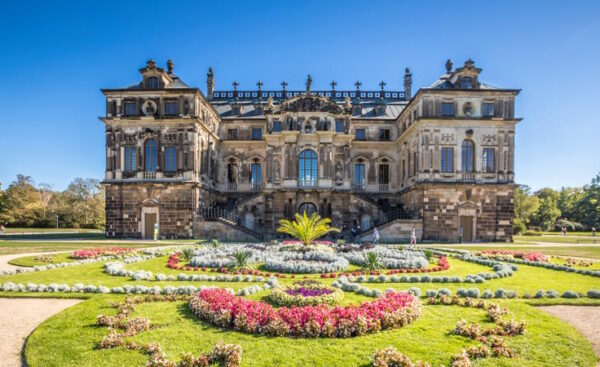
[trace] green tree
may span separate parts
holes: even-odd
[[[553,229],[557,219],[561,216],[561,212],[557,205],[558,197],[558,193],[552,189],[546,188],[536,192],[536,195],[539,199],[540,203],[534,218],[536,224],[541,227],[545,230],[551,230]]]
[[[2,207],[0,211],[0,222],[13,226],[18,226],[29,227],[33,226],[37,223],[42,212],[42,207],[37,189],[35,188],[33,180],[30,176],[19,174],[16,181],[12,182],[8,188],[2,194]]]
[[[519,185],[514,191],[514,212],[515,214],[513,226],[515,233],[519,233],[526,230],[528,226],[534,219],[540,204],[537,196],[531,194],[531,189],[525,185]]]

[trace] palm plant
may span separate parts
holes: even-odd
[[[330,232],[339,232],[341,231],[337,228],[329,226],[331,219],[327,218],[321,218],[317,213],[313,213],[309,218],[304,211],[303,214],[296,213],[294,221],[285,220],[280,220],[280,225],[277,231],[281,233],[286,233],[298,239],[307,247],[312,241]]]
[[[362,267],[362,270],[371,271],[377,270],[383,267],[379,260],[379,256],[377,253],[370,251],[371,252],[367,252],[364,256],[364,263]]]
[[[185,248],[181,250],[181,254],[182,260],[184,260],[186,262],[190,262],[192,258],[194,255],[193,249],[191,248]]]
[[[250,251],[238,251],[234,253],[233,254],[233,261],[228,267],[230,271],[236,269],[240,270],[245,269],[249,269],[252,267],[250,263],[250,261],[252,254]]]

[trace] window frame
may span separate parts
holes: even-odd
[[[164,114],[168,116],[175,116],[178,114],[178,110],[177,101],[173,100],[169,100],[165,101],[165,109]],[[174,106],[174,112],[170,110],[169,106]]]
[[[379,131],[379,140],[382,141],[390,141],[391,139],[391,130],[388,128],[380,128]]]
[[[228,128],[227,133],[227,139],[230,140],[237,140],[239,139],[238,128]]]
[[[455,108],[455,103],[453,102],[441,102],[441,115],[445,117],[451,117],[455,116],[456,113]],[[451,107],[451,111],[448,111],[444,108],[447,107]]]
[[[465,76],[461,78],[460,85],[460,89],[473,89],[474,87],[474,81],[473,77],[467,76]],[[470,81],[468,86],[465,86],[465,82],[466,80]]]
[[[151,77],[146,78],[146,88],[149,89],[158,89],[159,87],[159,81],[158,77],[154,76],[149,76]],[[152,80],[152,84],[151,82]],[[155,81],[155,85],[154,83]]]
[[[314,150],[310,149],[304,149],[298,157],[298,180],[305,182],[309,181],[312,182],[316,182],[318,179],[318,156]]]
[[[381,184],[389,184],[390,182],[390,165],[386,162],[387,163],[383,163],[379,164],[378,171],[378,183]]]
[[[273,123],[272,133],[273,132],[281,132],[283,128],[282,121],[278,120],[274,120]]]
[[[366,129],[364,128],[358,128],[356,129],[355,130],[355,135],[354,139],[357,140],[361,141],[365,141],[367,140],[366,135]],[[362,132],[362,138],[360,135],[359,137],[359,132]]]
[[[258,127],[252,127],[251,130],[251,140],[261,140],[263,139],[262,134],[262,128]],[[257,134],[255,137],[255,132],[257,132]]]
[[[345,133],[345,122],[342,120],[336,120],[335,123],[336,123],[335,128],[336,133]]]
[[[464,139],[461,145],[461,169],[462,173],[475,173],[475,143],[470,139]]]
[[[137,169],[137,147],[134,145],[127,145],[125,146],[124,147],[124,168],[123,166],[125,172],[135,172]]]
[[[482,102],[481,113],[483,117],[493,117],[495,112],[495,103],[493,102],[484,102],[486,101]]]
[[[454,173],[454,147],[442,147],[440,152],[441,156],[440,161],[440,172],[443,173]]]
[[[250,184],[254,186],[254,185],[258,185],[262,183],[262,166],[260,162],[253,162],[252,164],[251,162],[251,167]]]
[[[482,156],[482,172],[485,173],[495,173],[496,166],[495,163],[495,148],[488,147],[484,148],[483,147]]]
[[[145,172],[156,172],[158,167],[158,144],[156,139],[151,138],[144,141],[144,168]]]
[[[354,183],[355,187],[365,188],[366,176],[366,167],[364,162],[358,162],[354,164]]]
[[[164,147],[164,166],[163,168],[165,172],[176,172],[177,170],[177,148],[174,144],[169,146]]]
[[[125,101],[124,112],[125,112],[125,116],[136,116],[138,115],[137,106],[137,102],[135,101]],[[129,106],[132,106],[133,110],[134,111],[130,111]]]

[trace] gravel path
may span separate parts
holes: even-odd
[[[557,317],[570,324],[580,332],[590,341],[597,356],[600,356],[600,307],[596,306],[577,306],[558,305],[554,306],[546,306],[539,308],[550,314]],[[597,366],[600,367],[600,362]]]
[[[38,325],[51,316],[69,307],[81,302],[81,300],[67,299],[43,299],[21,298],[0,298],[0,364],[4,367],[19,367],[23,366],[21,355],[25,339],[29,336]]]

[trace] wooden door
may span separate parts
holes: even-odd
[[[154,226],[157,221],[157,214],[155,213],[145,213],[145,225],[144,234],[145,234],[144,238],[147,239],[153,239],[154,235]]]
[[[473,217],[471,216],[462,216],[461,215],[460,224],[462,228],[462,235],[463,241],[472,241],[473,239]]]

